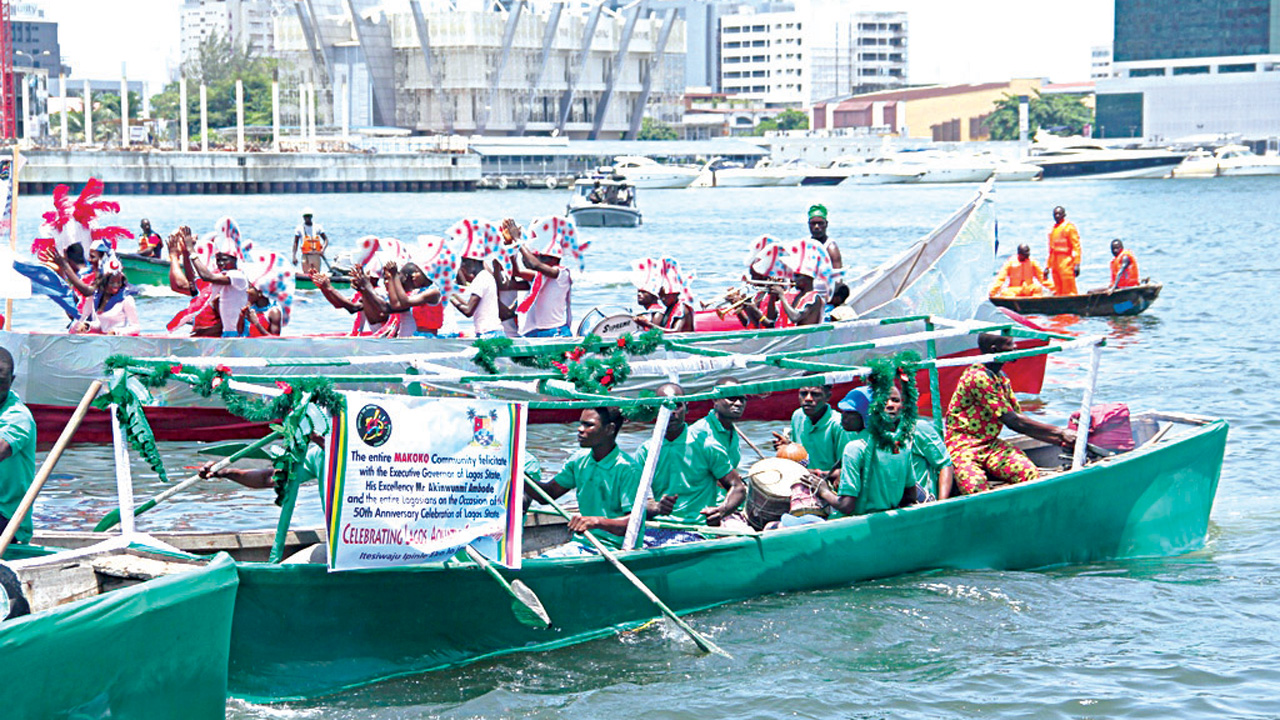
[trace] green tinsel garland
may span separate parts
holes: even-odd
[[[866,363],[872,371],[868,378],[868,384],[872,390],[872,400],[868,430],[876,446],[882,449],[890,449],[897,453],[907,445],[912,437],[918,416],[918,389],[914,370],[907,368],[920,360],[920,355],[908,350],[889,358],[875,358]],[[901,375],[903,406],[896,424],[885,414],[885,405],[895,381]]]
[[[641,356],[650,354],[663,345],[663,331],[654,329],[636,336],[625,334],[608,342],[596,335],[587,335],[580,343],[568,350],[564,350],[564,345],[552,345],[545,348],[523,347],[516,349],[509,338],[480,339],[473,344],[477,351],[473,361],[490,374],[498,374],[497,357],[510,357],[514,362],[549,370],[556,369],[582,393],[607,393],[627,379],[631,371],[627,356]]]

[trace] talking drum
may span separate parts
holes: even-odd
[[[779,520],[790,509],[792,485],[802,480],[808,473],[807,469],[799,463],[791,460],[776,457],[761,460],[752,465],[748,475],[750,482],[746,512],[749,523],[757,530],[763,529],[766,524]]]

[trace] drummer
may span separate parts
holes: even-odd
[[[882,444],[869,432],[861,437],[850,441],[844,450],[841,464],[842,468],[838,491],[833,491],[827,482],[816,483],[815,492],[822,501],[830,505],[832,518],[866,514],[912,505],[919,501],[912,472],[911,453],[901,451],[888,444]],[[891,388],[884,402],[883,411],[885,417],[895,426],[900,421],[903,404],[901,391],[896,386]]]
[[[669,517],[675,521],[692,524],[718,525],[730,518],[745,499],[745,487],[726,449],[704,428],[691,427],[686,422],[687,403],[680,401],[672,412],[659,452],[651,490],[655,497],[673,496],[677,498]],[[668,383],[659,387],[656,392],[659,397],[676,398],[685,394],[678,384]],[[651,439],[638,449],[635,458],[636,464],[643,468],[648,453],[653,451]],[[716,504],[720,487],[728,491],[722,503]]]
[[[739,436],[740,431],[736,427],[735,423],[743,418],[747,402],[746,396],[716,398],[713,402],[712,412],[690,425],[691,430],[696,431],[704,430],[725,449],[735,469],[741,465],[742,457]],[[731,378],[723,378],[715,383],[715,388],[740,385],[738,380]]]
[[[802,387],[798,391],[799,408],[792,414],[789,439],[775,430],[774,449],[778,449],[789,442],[799,442],[808,453],[809,471],[819,477],[824,478],[840,464],[841,455],[848,440],[842,427],[840,413],[830,408],[831,386]]]
[[[553,500],[574,489],[580,514],[570,518],[569,529],[576,533],[592,532],[595,537],[615,547],[620,547],[628,525],[629,517],[638,487],[642,465],[617,446],[617,435],[623,423],[623,416],[617,407],[601,407],[582,410],[577,430],[578,445],[582,450],[569,459],[552,480],[538,484]],[[646,517],[670,514],[676,502],[675,495],[664,495],[660,501],[648,501]]]

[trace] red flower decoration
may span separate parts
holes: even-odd
[[[231,369],[224,365],[220,364],[215,367],[215,372],[228,375],[231,373]]]
[[[170,367],[171,374],[177,374],[183,372],[184,368],[181,364],[175,364]]]
[[[620,348],[626,348],[626,336],[617,338],[617,346]]]
[[[613,381],[613,377],[611,373],[607,373],[599,379],[599,384],[603,386],[607,386]]]
[[[215,389],[219,387],[222,383],[223,378],[216,376],[211,380],[211,388]]]
[[[275,381],[275,385],[286,395],[292,394],[293,390],[292,386],[286,382],[277,380],[279,381]]]

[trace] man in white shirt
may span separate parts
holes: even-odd
[[[471,257],[464,257],[460,264],[458,275],[459,283],[466,286],[462,291],[449,297],[450,303],[464,315],[471,318],[473,322],[475,337],[482,338],[505,337],[499,313],[497,284],[491,271],[486,268],[482,260]]]
[[[238,267],[243,255],[236,238],[223,234],[214,241],[216,271],[211,271],[195,251],[195,236],[187,233],[183,238],[194,269],[199,277],[213,286],[213,293],[218,302],[223,337],[240,337],[239,326],[243,309],[249,305],[248,287],[249,283],[243,270]]]
[[[525,278],[531,281],[530,291],[518,309],[522,315],[520,333],[523,337],[569,337],[572,318],[571,305],[572,271],[561,262],[566,252],[574,252],[575,228],[567,218],[554,217],[535,221],[531,234],[531,242],[537,242],[545,237],[548,241],[542,250],[534,251],[525,245],[520,245],[520,256],[526,269]]]
[[[304,273],[320,270],[329,241],[321,225],[313,222],[313,211],[309,208],[304,208],[302,215],[303,221],[295,230],[292,259],[294,264],[298,265],[298,253],[301,246],[303,260],[301,266]]]

